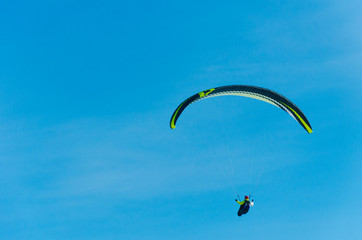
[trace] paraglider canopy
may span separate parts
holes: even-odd
[[[252,98],[266,102],[271,104],[285,111],[297,121],[308,133],[312,133],[312,128],[308,120],[300,109],[293,103],[285,97],[280,94],[268,89],[263,88],[254,86],[242,85],[231,85],[229,86],[225,86],[213,88],[200,92],[188,98],[179,105],[176,109],[172,115],[170,122],[170,126],[173,130],[176,126],[176,123],[181,114],[187,106],[193,103],[207,98],[219,96],[230,95],[242,96]]]

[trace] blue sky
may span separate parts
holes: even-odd
[[[106,1],[0,1],[0,239],[239,239],[245,237],[252,239],[361,239],[360,221],[362,212],[361,141],[362,38],[360,27],[362,22],[360,1],[231,1],[224,3],[217,1]],[[270,105],[250,99],[231,97],[209,99],[191,106],[182,114],[174,131],[168,127],[170,116],[179,103],[194,93],[210,88],[230,84],[243,84],[261,86],[281,93],[297,104],[309,119],[315,132],[309,134],[284,112]],[[236,193],[229,179],[230,171],[228,148],[232,159],[235,188],[241,196],[251,190],[256,205],[246,216],[236,217],[238,207],[234,200]],[[224,175],[222,166],[229,174]]]

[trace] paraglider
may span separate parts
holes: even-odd
[[[240,207],[237,214],[238,214],[239,217],[244,214],[248,213],[248,212],[250,208],[250,207],[254,206],[254,200],[250,201],[249,196],[245,196],[244,200],[242,201],[240,201],[236,199],[235,200],[239,205],[240,203]]]
[[[171,117],[170,121],[170,125],[171,129],[175,129],[177,121],[181,115],[184,110],[191,104],[204,99],[212,97],[233,95],[234,96],[240,96],[257,99],[273,105],[285,111],[292,117],[309,133],[313,132],[312,128],[308,120],[301,110],[292,102],[285,97],[280,94],[268,89],[254,86],[244,85],[231,85],[213,88],[212,88],[195,94],[183,101],[175,110]],[[254,205],[254,200],[250,201],[248,196],[245,196],[245,199],[242,201],[235,199],[235,200],[240,206],[238,212],[238,216],[248,213],[249,209]],[[231,158],[229,155],[230,161],[231,166]]]

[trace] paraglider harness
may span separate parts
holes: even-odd
[[[238,216],[240,216],[244,214],[248,213],[248,212],[250,208],[250,203],[251,203],[249,199],[247,198],[242,201],[240,201],[240,198],[238,194],[237,196],[239,199],[239,200],[238,202],[236,198],[235,200],[240,204],[240,207],[238,211]],[[250,195],[249,198],[251,197]]]

